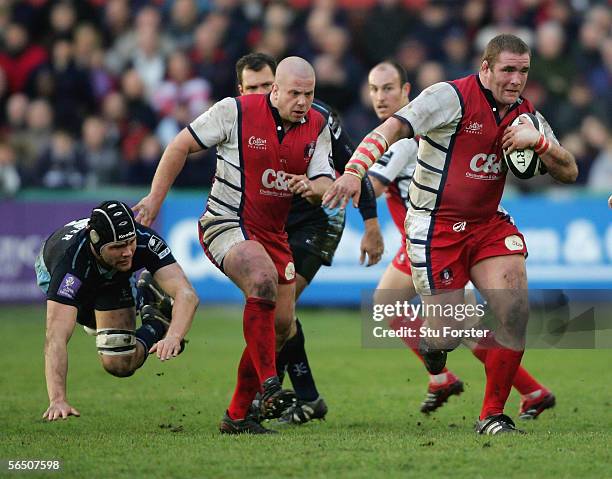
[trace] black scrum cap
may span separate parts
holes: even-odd
[[[136,229],[133,212],[125,203],[118,201],[105,201],[93,209],[91,215],[89,223],[89,239],[95,250],[99,254],[102,247],[110,243],[121,241],[127,241],[136,236]]]

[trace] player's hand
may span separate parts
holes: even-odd
[[[377,218],[372,218],[365,221],[365,231],[361,241],[360,249],[361,253],[360,258],[360,264],[364,264],[367,256],[368,261],[367,262],[366,267],[372,266],[378,263],[381,259],[384,249],[384,242]]]
[[[310,198],[314,193],[312,187],[311,182],[306,175],[302,175],[286,174],[285,178],[288,180],[288,187],[290,191],[294,194],[300,195],[304,198]]]
[[[147,195],[138,202],[132,209],[136,213],[135,220],[145,226],[149,227],[155,220],[159,212],[161,205],[152,199],[150,195]]]
[[[163,339],[154,344],[149,351],[149,353],[156,353],[157,357],[162,361],[166,361],[175,357],[180,353],[181,349],[181,340],[178,336],[172,335],[167,335]]]
[[[53,421],[59,419],[67,419],[70,415],[78,417],[80,416],[80,412],[71,406],[68,402],[64,401],[52,401],[42,417],[49,421]]]
[[[506,129],[502,138],[502,147],[505,152],[508,153],[518,149],[533,148],[539,140],[540,134],[539,130],[534,127],[530,122],[524,122],[521,118],[521,123],[516,126],[508,126]]]
[[[336,179],[332,185],[327,191],[323,197],[322,205],[332,209],[339,205],[343,209],[352,198],[354,207],[358,206],[361,190],[361,181],[357,176],[345,173],[340,178]]]

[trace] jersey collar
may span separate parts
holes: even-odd
[[[497,125],[501,123],[502,119],[499,114],[499,109],[496,102],[491,90],[488,89],[482,84],[478,74],[476,73],[475,75],[477,83],[483,94],[490,106],[493,114],[494,114]],[[519,97],[517,101],[513,104],[510,107],[506,113],[505,117],[512,111],[520,106],[523,102],[523,98]]]
[[[279,143],[281,143],[286,133],[283,126],[283,122],[277,108],[272,105],[271,100],[271,92],[267,96],[267,102],[275,122],[276,127],[276,131],[278,138]],[[300,120],[299,124],[306,124],[308,115],[306,115]],[[298,124],[293,124],[290,129],[298,125]]]

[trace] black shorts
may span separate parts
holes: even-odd
[[[341,239],[345,224],[345,210],[338,208],[324,217],[316,218],[288,225],[287,229],[289,245],[292,251],[296,272],[310,283],[322,265],[328,266],[332,265],[333,257]]]
[[[131,280],[123,280],[116,282],[112,282],[99,288],[95,297],[87,298],[82,305],[78,305],[77,323],[96,330],[95,310],[100,311],[109,311],[126,308],[135,307],[134,293]]]

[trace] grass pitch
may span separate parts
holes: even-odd
[[[527,352],[522,363],[557,395],[558,405],[536,421],[520,424],[529,434],[498,437],[477,437],[471,429],[480,407],[484,386],[484,369],[465,349],[451,353],[448,366],[466,382],[466,391],[429,418],[417,412],[426,388],[426,373],[411,352],[402,349],[370,350],[361,348],[359,313],[340,310],[299,311],[318,388],[330,407],[327,421],[282,429],[280,435],[260,437],[228,437],[219,435],[216,428],[233,391],[237,364],[243,347],[241,313],[239,309],[211,309],[205,305],[195,320],[186,353],[164,365],[153,357],[131,378],[119,379],[106,374],[99,365],[93,340],[77,326],[69,347],[68,400],[83,416],[53,423],[40,419],[48,404],[43,373],[44,311],[40,308],[1,308],[0,313],[0,455],[0,476],[49,475],[60,477],[144,477],[167,478],[200,477],[473,477],[610,477],[612,432],[612,351],[543,350]],[[7,459],[61,459],[63,469],[58,473],[8,473]],[[516,417],[519,397],[513,391],[506,411]]]

